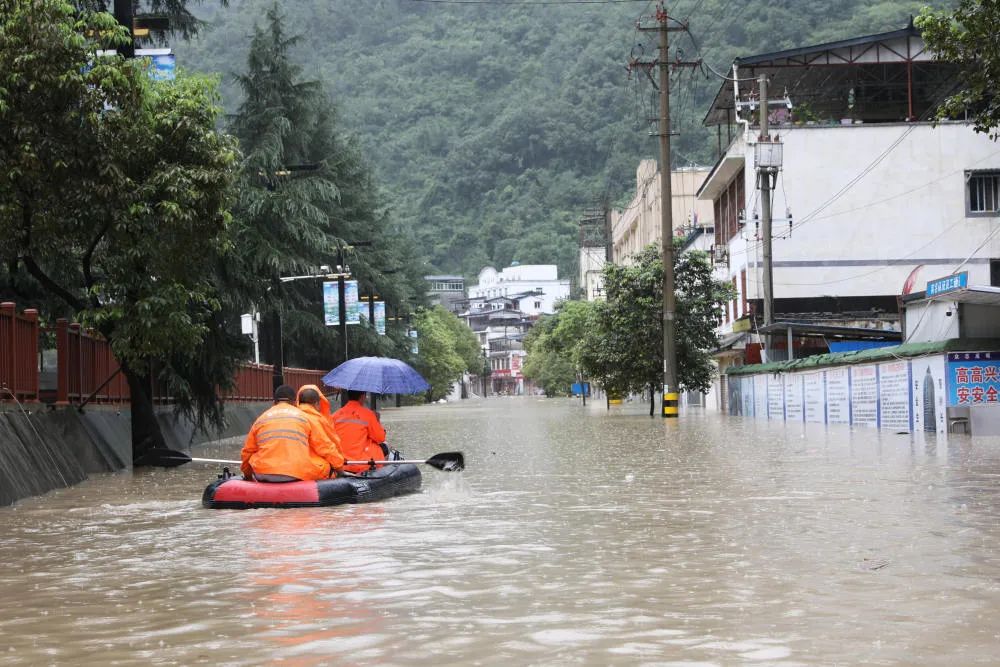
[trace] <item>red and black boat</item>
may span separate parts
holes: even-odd
[[[417,465],[408,463],[388,465],[356,476],[346,476],[316,481],[300,481],[277,483],[246,481],[239,477],[225,475],[208,485],[203,494],[202,503],[205,508],[221,509],[285,508],[329,506],[351,503],[371,502],[419,491],[423,479]]]

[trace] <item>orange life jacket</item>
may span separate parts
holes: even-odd
[[[345,460],[340,449],[340,439],[332,424],[330,410],[330,402],[322,393],[317,385],[303,385],[297,392],[297,404],[310,421],[310,423],[314,430],[323,432],[332,445],[332,449],[328,452],[323,444],[318,446],[323,448],[323,457],[332,464],[335,469],[341,469]],[[302,392],[307,389],[312,389],[319,394],[320,399],[318,408],[306,403],[301,402]],[[313,445],[316,450],[318,445]]]
[[[362,405],[359,401],[352,400],[332,415],[332,422],[337,434],[340,438],[340,449],[346,460],[373,461],[385,461],[385,454],[380,445],[385,441],[386,433],[374,412]],[[347,465],[344,469],[353,472],[362,472],[368,469],[368,465]]]
[[[241,455],[242,462],[241,469],[246,477],[253,473],[283,475],[303,480],[316,480],[331,477],[331,468],[343,463],[343,459],[323,429],[314,427],[305,413],[297,407],[289,403],[278,403],[267,410],[255,421],[246,438]]]

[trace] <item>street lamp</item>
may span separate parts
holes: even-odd
[[[275,389],[284,383],[283,370],[283,340],[281,308],[280,304],[273,312],[274,337],[273,350],[274,354],[273,361],[273,385]],[[254,307],[251,312],[241,315],[241,327],[242,333],[250,335],[254,343],[254,362],[259,364],[259,346],[258,325],[260,318],[260,314]],[[336,267],[337,273],[331,272],[331,267],[327,265],[320,265],[318,273],[292,276],[279,276],[276,281],[278,285],[301,280],[320,279],[331,280],[343,276],[340,266]],[[266,290],[270,292],[274,285]]]

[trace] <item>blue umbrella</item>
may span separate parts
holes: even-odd
[[[399,360],[385,357],[360,357],[346,361],[325,375],[321,380],[328,386],[351,390],[380,394],[414,394],[426,391],[430,386],[420,374],[407,364]]]

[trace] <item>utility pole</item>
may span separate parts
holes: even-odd
[[[763,316],[765,328],[774,323],[773,286],[772,219],[771,194],[773,178],[776,184],[778,172],[782,165],[782,146],[780,142],[772,139],[769,133],[769,113],[770,103],[767,76],[762,74],[758,80],[760,100],[759,98],[760,132],[755,149],[755,159],[757,174],[757,185],[761,192],[762,220]],[[766,353],[766,361],[773,361],[772,335],[765,333],[763,342]]]
[[[764,323],[766,327],[773,323],[773,279],[772,256],[772,217],[770,191],[770,175],[767,168],[758,162],[757,166],[761,193],[763,246],[762,251],[763,263]],[[769,118],[768,83],[767,76],[762,74],[759,78],[760,108],[760,134],[757,141],[769,141]],[[770,346],[766,347],[770,353]]]
[[[671,20],[662,3],[657,6],[655,17],[657,25],[653,27],[636,26],[640,31],[657,32],[659,36],[658,56],[654,62],[631,61],[629,69],[634,65],[650,67],[657,66],[659,71],[659,114],[658,131],[660,155],[661,245],[663,269],[662,291],[663,295],[662,318],[663,337],[662,417],[676,419],[679,415],[679,387],[677,361],[676,323],[675,319],[676,303],[674,272],[674,262],[670,144],[669,83],[670,67],[697,66],[697,62],[671,61],[668,52],[670,32],[687,30],[685,25],[669,25]]]
[[[339,331],[343,347],[344,362],[348,360],[347,324],[346,314],[345,276],[347,269],[344,257],[344,248],[342,243],[338,245],[338,268],[337,266],[338,279]]]

